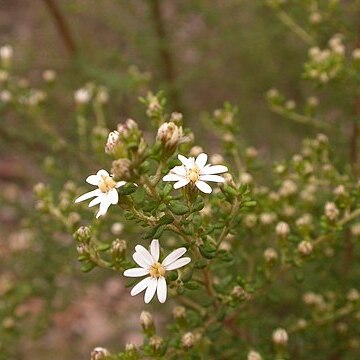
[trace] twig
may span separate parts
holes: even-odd
[[[70,55],[74,56],[77,52],[77,48],[76,47],[75,42],[72,36],[66,20],[60,11],[54,0],[43,0],[55,22],[59,33]]]
[[[155,30],[158,40],[158,44],[159,54],[162,65],[163,74],[164,78],[168,84],[169,92],[169,98],[173,106],[176,110],[181,111],[180,101],[178,92],[176,88],[176,75],[173,57],[170,49],[164,22],[162,10],[161,9],[160,0],[148,0],[152,20],[154,24]]]

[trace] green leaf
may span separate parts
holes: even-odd
[[[143,233],[142,236],[143,239],[151,239],[155,238],[154,236],[156,233],[158,229],[159,225],[158,225],[154,227],[152,227],[150,228]]]
[[[118,189],[119,194],[122,195],[129,195],[133,193],[137,190],[137,186],[131,183],[128,183]]]
[[[190,290],[196,290],[200,288],[200,286],[197,282],[193,281],[190,281],[186,283],[185,282],[184,287]]]
[[[90,261],[88,262],[87,262],[81,266],[81,271],[85,272],[85,273],[89,272],[96,267],[96,264]]]
[[[173,216],[169,214],[165,214],[159,221],[159,225],[165,225],[170,224],[174,221],[174,217]]]
[[[189,212],[189,208],[185,205],[180,202],[174,201],[173,201],[169,203],[169,208],[174,214],[179,215],[183,215]]]

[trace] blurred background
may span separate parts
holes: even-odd
[[[185,124],[194,130],[197,141],[207,152],[214,153],[218,148],[218,139],[208,131],[203,119],[228,100],[239,108],[237,120],[243,146],[256,146],[266,165],[298,150],[303,136],[317,133],[318,129],[291,122],[270,111],[264,94],[274,86],[289,98],[300,104],[315,93],[321,100],[324,117],[338,124],[340,135],[334,140],[339,153],[347,154],[349,124],[343,119],[346,100],[337,98],[338,88],[324,90],[313,86],[302,79],[302,69],[310,44],[289,29],[287,22],[263,0],[120,1],[116,0],[0,0],[0,45],[11,45],[15,51],[10,71],[16,78],[14,92],[31,94],[34,88],[46,92],[48,100],[40,107],[10,106],[3,101],[0,105],[0,185],[1,189],[0,232],[0,314],[2,322],[0,345],[7,359],[48,359],[51,353],[52,359],[87,359],[92,348],[98,345],[120,348],[128,341],[136,341],[139,330],[138,314],[142,307],[142,303],[130,302],[133,313],[128,311],[129,297],[117,274],[96,270],[94,275],[82,274],[76,259],[76,249],[71,236],[79,220],[67,228],[60,225],[55,232],[48,219],[36,214],[32,188],[38,182],[50,183],[60,196],[65,183],[70,179],[79,185],[87,175],[108,164],[92,150],[82,154],[77,147],[76,105],[73,92],[89,82],[107,89],[109,100],[103,108],[107,129],[111,130],[128,117],[134,118],[146,132],[150,130],[144,107],[139,105],[138,97],[149,91],[163,90],[168,100],[169,110],[183,112]],[[325,44],[331,35],[340,31],[346,32],[349,43],[356,42],[356,12],[352,11],[352,2],[344,1],[343,11],[335,15],[330,13],[323,27],[311,20],[313,1],[294,2],[288,11],[311,32],[316,33],[318,43]],[[99,125],[97,109],[86,115],[89,129]],[[50,69],[56,71],[56,80],[48,81],[44,72]],[[121,236],[119,229],[112,229],[113,236]],[[102,142],[104,133],[98,134]]]

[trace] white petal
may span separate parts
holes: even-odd
[[[220,165],[215,165],[211,166],[207,166],[201,170],[201,175],[216,174],[224,173],[228,171],[228,169],[226,166]]]
[[[157,239],[153,239],[151,243],[150,250],[152,256],[154,260],[154,262],[158,262],[159,258],[160,251],[159,242]]]
[[[166,270],[172,270],[180,268],[188,264],[191,260],[189,257],[183,257],[185,258],[181,258],[171,263],[170,265],[166,266]]]
[[[166,281],[164,277],[160,277],[158,278],[157,291],[157,296],[160,303],[164,303],[166,301],[167,293],[167,286]]]
[[[140,253],[136,252],[132,255],[132,256],[135,262],[140,266],[146,269],[149,269],[151,265],[146,261],[145,261],[143,257]]]
[[[103,198],[103,195],[102,194],[98,196],[91,201],[88,206],[91,207],[99,204],[99,202],[100,204]]]
[[[212,188],[209,185],[203,181],[200,180],[195,183],[195,184],[198,189],[205,193],[210,193],[212,192]]]
[[[200,153],[196,159],[195,163],[201,171],[202,168],[203,169],[206,164],[208,156],[206,155],[208,154],[202,153],[201,154]]]
[[[86,182],[87,182],[92,185],[98,186],[99,183],[101,179],[96,175],[91,175],[86,178]]]
[[[176,260],[182,256],[188,250],[184,247],[182,247],[177,249],[172,252],[163,260],[162,265],[165,266],[169,265]]]
[[[79,197],[75,200],[75,203],[81,202],[82,201],[87,200],[93,197],[98,196],[101,194],[101,190],[100,189],[96,189],[96,190],[91,191],[84,194]]]
[[[186,172],[187,172],[185,167],[183,166],[177,166],[173,168],[172,168],[170,172],[170,173],[174,173],[174,174],[182,176],[186,176]]]
[[[179,181],[183,179],[183,177],[176,174],[172,174],[170,173],[168,174],[163,177],[163,181]]]
[[[116,189],[112,189],[107,195],[109,199],[109,200],[113,205],[117,204],[119,200],[119,196],[117,191]]]
[[[131,296],[134,296],[138,294],[144,290],[148,285],[151,279],[151,277],[148,277],[142,280],[132,288],[131,293],[130,291]]]
[[[142,258],[145,263],[149,265],[152,265],[154,262],[153,258],[147,249],[146,249],[142,246],[141,245],[137,245],[135,248],[136,253],[138,253]]]
[[[116,183],[115,187],[118,188],[124,186],[126,183],[126,181],[120,181]]]
[[[100,218],[98,217],[105,215],[107,211],[111,204],[110,200],[108,196],[104,196],[101,201],[99,211],[96,216],[96,218]]]
[[[187,169],[189,169],[193,167],[194,165],[194,158],[187,158],[180,154],[178,154],[178,158]]]
[[[96,175],[100,178],[103,176],[107,177],[110,176],[108,172],[106,170],[102,169],[98,171]]]
[[[145,303],[149,303],[153,297],[156,291],[157,287],[157,282],[158,282],[156,278],[150,278],[147,289],[146,290],[144,298]]]
[[[225,182],[225,179],[222,177],[218,175],[200,175],[200,180],[204,181],[217,182],[223,182],[221,183]]]
[[[187,179],[182,179],[178,181],[174,184],[173,188],[174,186],[174,189],[178,189],[182,187],[187,185],[189,182],[189,180]]]
[[[150,273],[149,272],[147,269],[141,268],[132,268],[130,269],[125,270],[123,275],[127,277],[141,277]]]

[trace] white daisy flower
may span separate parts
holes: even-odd
[[[182,163],[183,165],[177,166],[170,170],[169,174],[163,177],[163,181],[175,181],[174,189],[180,188],[189,184],[194,185],[200,190],[205,193],[212,193],[212,188],[204,181],[215,182],[225,182],[224,178],[216,174],[224,173],[228,171],[228,167],[221,165],[214,165],[208,164],[206,165],[208,157],[205,153],[202,153],[197,156],[196,161],[194,157],[187,158],[179,154],[178,158]]]
[[[89,204],[89,207],[94,206],[100,204],[99,210],[95,218],[105,215],[110,205],[118,203],[119,198],[118,193],[116,189],[122,186],[127,182],[121,181],[117,182],[112,178],[106,170],[102,169],[98,171],[96,175],[91,175],[86,178],[86,182],[92,185],[98,186],[98,189],[88,192],[82,195],[75,200],[76,203],[95,197]]]
[[[159,262],[160,248],[158,239],[154,239],[151,243],[150,248],[150,252],[140,245],[135,246],[135,252],[133,256],[134,261],[141,267],[129,269],[124,272],[124,276],[131,277],[141,277],[147,275],[151,275],[148,276],[133,287],[130,295],[135,296],[146,289],[144,299],[145,303],[149,303],[152,299],[156,292],[160,303],[164,303],[166,301],[167,293],[167,286],[165,277],[166,271],[168,271],[180,268],[188,264],[192,260],[188,257],[181,258],[187,250],[185,247],[178,248],[169,254],[161,263]]]

